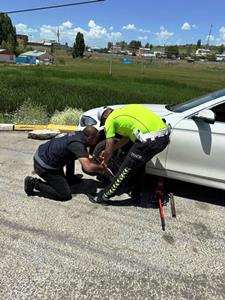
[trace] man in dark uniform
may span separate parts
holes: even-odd
[[[103,174],[107,173],[106,169],[103,165],[99,165],[90,158],[86,147],[95,145],[99,137],[99,134],[95,127],[89,126],[84,129],[84,130],[69,134],[62,134],[39,146],[34,156],[34,170],[44,181],[33,177],[27,176],[24,181],[24,190],[28,196],[35,195],[34,190],[38,190],[43,197],[64,201],[72,199],[70,184],[74,182],[78,181],[73,173],[74,173],[74,161],[78,159],[86,173]],[[63,167],[66,166],[66,175],[64,172]]]

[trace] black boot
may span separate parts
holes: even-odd
[[[87,195],[89,199],[92,203],[97,203],[103,205],[108,205],[112,202],[108,199],[110,198],[105,197],[104,194],[104,190],[103,190],[98,193],[90,194],[89,192]]]
[[[130,195],[132,200],[135,205],[140,205],[141,203],[141,198],[140,191],[138,190],[134,190],[136,189],[132,190],[129,194]]]
[[[27,195],[27,196],[31,196],[34,195],[34,190],[33,192],[35,185],[35,178],[31,177],[32,176],[27,176],[26,178],[25,176],[24,183],[24,190]]]

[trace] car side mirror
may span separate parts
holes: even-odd
[[[212,110],[208,109],[205,109],[199,112],[195,115],[194,114],[193,119],[197,120],[201,120],[206,122],[210,124],[214,124],[215,122],[215,114]]]

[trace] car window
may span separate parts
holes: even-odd
[[[205,103],[209,101],[220,97],[225,96],[225,89],[223,89],[212,93],[193,99],[190,100],[181,104],[173,105],[168,105],[166,108],[174,112],[183,112],[190,109]]]
[[[212,110],[215,114],[215,121],[221,122],[225,122],[225,103],[223,103],[221,104],[216,106],[212,108]]]

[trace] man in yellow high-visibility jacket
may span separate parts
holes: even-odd
[[[170,127],[156,114],[148,109],[144,106],[139,104],[130,104],[118,109],[105,108],[98,111],[98,117],[101,123],[105,125],[106,145],[102,164],[106,167],[114,151],[126,145],[131,140],[133,144],[119,170],[108,187],[101,193],[100,193],[95,197],[95,201],[99,203],[106,203],[109,198],[115,195],[120,187],[124,184],[127,179],[135,174],[139,175],[136,182],[135,188],[132,193],[132,197],[137,203],[140,197],[140,171],[144,173],[145,164],[154,156],[165,149],[169,142]],[[115,139],[116,133],[123,137],[119,141],[115,143]]]

